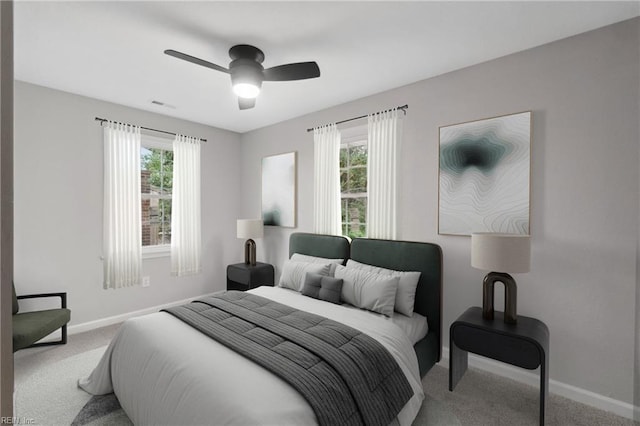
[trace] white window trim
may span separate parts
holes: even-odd
[[[173,151],[173,139],[154,136],[146,134],[141,134],[141,146],[147,148],[154,148],[169,151]],[[142,259],[148,259],[166,257],[170,257],[171,253],[171,247],[170,243],[165,245],[142,246]]]

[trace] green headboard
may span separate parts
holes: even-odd
[[[296,253],[328,258],[352,259],[359,262],[389,269],[404,271],[420,271],[421,275],[417,289],[414,310],[427,317],[429,331],[426,337],[414,345],[418,360],[421,378],[425,375],[433,365],[441,359],[442,343],[442,254],[440,246],[429,243],[356,238],[350,243],[345,237],[304,233],[294,233],[290,235],[289,256]]]
[[[442,327],[442,252],[440,246],[430,243],[384,240],[356,238],[352,240],[350,258],[356,261],[389,269],[405,271],[420,271],[421,275],[417,289],[414,310],[427,317],[429,329],[437,334],[439,342],[438,349],[440,359]]]
[[[348,259],[350,250],[349,242],[345,237],[328,235],[323,235],[307,233],[294,233],[290,235],[289,248],[289,258],[292,254],[296,253],[319,257],[335,259]]]

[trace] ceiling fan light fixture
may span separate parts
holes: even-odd
[[[236,82],[233,86],[233,90],[235,94],[239,97],[249,99],[253,99],[257,97],[260,92],[260,87],[254,83],[248,82]]]
[[[233,90],[236,95],[242,98],[249,99],[253,99],[257,97],[260,92],[263,79],[262,75],[263,67],[258,63],[252,60],[241,58],[231,62],[230,67],[230,71]]]

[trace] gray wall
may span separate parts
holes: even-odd
[[[638,44],[639,19],[635,19],[352,102],[242,135],[242,211],[245,216],[259,216],[261,157],[289,151],[298,151],[298,229],[268,228],[258,246],[258,257],[279,266],[287,256],[288,235],[293,231],[312,231],[313,157],[312,135],[305,128],[409,103],[408,113],[405,119],[400,171],[399,232],[400,239],[437,242],[444,250],[444,343],[448,347],[448,327],[467,307],[480,304],[483,272],[470,267],[469,237],[438,236],[438,126],[528,110],[533,111],[531,203],[532,272],[517,275],[519,313],[544,320],[551,330],[550,366],[552,379],[628,403],[633,403],[634,345],[638,331],[635,315],[637,278],[636,251],[639,235],[639,59]]]
[[[240,161],[240,136],[235,133],[21,82],[15,84],[15,282],[18,293],[35,293],[49,291],[67,291],[72,315],[71,325],[81,324],[209,293],[225,288],[225,269],[227,264],[239,261],[242,255],[242,242],[235,238],[235,224],[240,208],[240,176],[237,165]],[[102,285],[103,269],[102,260],[103,150],[102,127],[94,120],[96,116],[205,138],[209,142],[202,144],[202,194],[203,274],[189,277],[170,277],[170,257],[143,260],[143,273],[151,277],[151,286],[144,288],[139,286],[115,290],[104,290]]]

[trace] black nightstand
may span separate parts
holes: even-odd
[[[228,265],[227,270],[227,290],[237,290],[244,291],[263,285],[274,286],[274,269],[272,265],[264,263],[258,262],[253,266],[243,263]]]
[[[487,357],[527,369],[535,369],[540,365],[540,425],[544,425],[545,402],[548,391],[548,364],[549,332],[547,326],[542,322],[531,317],[518,316],[516,325],[504,323],[504,313],[495,311],[493,320],[485,320],[482,316],[482,309],[478,307],[471,307],[460,316],[450,327],[450,349],[449,390],[453,391],[455,387],[467,370],[468,352]]]

